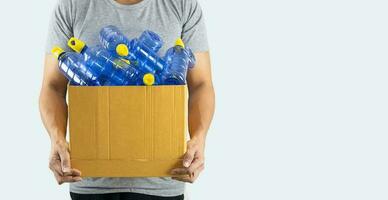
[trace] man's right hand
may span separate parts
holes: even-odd
[[[63,140],[52,142],[51,149],[49,165],[49,167],[52,171],[59,185],[60,184],[67,182],[75,182],[80,181],[82,180],[80,171],[71,167],[69,150],[67,142],[63,139]]]

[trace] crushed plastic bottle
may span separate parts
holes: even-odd
[[[158,56],[157,52],[162,47],[163,43],[162,39],[155,33],[151,31],[144,31],[140,37],[129,40],[117,27],[113,26],[108,26],[101,29],[100,34],[100,41],[104,48],[113,54],[124,58],[129,60],[141,71],[145,73],[150,73],[155,74],[162,71],[166,64],[164,60]]]
[[[86,64],[94,74],[96,74],[107,83],[103,85],[136,85],[138,77],[138,70],[132,65],[127,61],[113,56],[106,50],[101,46],[97,46],[91,47],[87,46],[84,42],[78,39],[73,37],[68,42],[68,46],[77,52],[83,55],[84,60]]]
[[[185,48],[185,46],[182,40],[178,39],[179,40],[176,40],[175,46],[171,48],[166,52],[164,60],[166,61],[167,65],[166,69],[164,70],[162,75],[163,77],[163,84],[168,85],[182,85],[186,84],[186,80],[187,72],[188,68],[192,68],[194,66],[195,62],[195,57],[193,53],[190,48]]]
[[[72,85],[91,86],[100,86],[102,85],[98,79],[92,72],[88,70],[88,68],[83,61],[82,56],[76,53],[70,52],[66,52],[62,49],[59,47],[54,47],[51,52],[58,59],[59,63],[59,68],[65,77],[69,80]]]

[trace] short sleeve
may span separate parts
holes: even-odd
[[[201,8],[197,0],[184,0],[185,4],[183,14],[183,21],[182,38],[186,45],[194,51],[192,52],[204,52],[209,50],[207,36],[203,13]]]
[[[70,49],[67,45],[67,41],[73,36],[73,30],[72,9],[71,0],[57,0],[57,3],[54,9],[50,20],[45,51],[49,54],[54,46],[58,46],[66,51],[70,51]]]

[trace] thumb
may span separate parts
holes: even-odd
[[[195,151],[194,151],[190,149],[189,148],[184,156],[183,161],[183,166],[185,167],[189,167],[192,162],[194,158]]]
[[[71,171],[70,160],[70,156],[68,151],[66,147],[62,148],[58,151],[60,157],[62,170],[64,173],[69,172]]]

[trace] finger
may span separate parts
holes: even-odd
[[[189,178],[190,178],[188,174],[183,174],[185,175],[176,175],[171,177],[172,179],[182,181],[187,182]]]
[[[58,184],[61,185],[63,183],[62,178],[62,176],[58,173],[55,171],[53,171],[54,175],[55,178]]]
[[[197,158],[196,157],[189,167],[187,171],[188,171],[189,175],[190,174],[197,170],[197,168],[198,168],[202,165],[204,164],[203,159]]]
[[[53,158],[50,160],[49,167],[52,171],[57,173],[61,176],[63,176],[63,174],[60,160],[57,159],[57,158]]]
[[[62,176],[56,172],[54,172],[54,175],[59,185],[60,183],[60,185],[66,182],[75,182],[82,181],[82,178],[78,176]]]
[[[71,176],[81,176],[81,171],[77,169],[73,168],[70,170]]]
[[[75,176],[64,176],[62,177],[64,182],[77,182],[82,180],[82,178],[78,176],[73,177]]]
[[[188,169],[186,168],[176,168],[172,170],[171,170],[170,174],[174,176],[186,175],[190,174],[188,172]]]
[[[184,156],[183,161],[183,166],[185,167],[189,167],[193,160],[194,159],[195,151],[190,148],[188,148],[187,151]]]
[[[197,172],[201,172],[204,168],[204,164],[200,164],[199,166],[192,171],[190,173],[189,168],[176,168],[172,170],[171,170],[170,174],[174,177],[178,177],[184,175],[191,175],[192,177],[193,173]]]
[[[50,162],[50,168],[54,173],[54,171],[60,175],[61,176],[81,176],[81,171],[78,171],[80,170],[73,168],[69,170],[71,171],[64,173],[62,171],[61,162],[58,160],[54,160]]]
[[[61,161],[62,171],[65,173],[69,173],[71,170],[70,161],[70,157],[69,153],[67,149],[67,147],[62,147],[64,148],[60,148],[62,149],[58,151]]]
[[[196,179],[203,170],[204,169],[204,165],[203,164],[201,165],[192,172],[189,173],[190,180],[191,178],[193,181],[196,180]]]
[[[79,169],[71,168],[69,172],[67,172],[63,173],[63,176],[81,176],[81,171],[77,170]]]
[[[200,173],[204,170],[204,165],[200,165],[193,173],[189,175],[179,176],[173,176],[172,179],[184,182],[193,183],[194,183],[194,181],[198,178]]]

